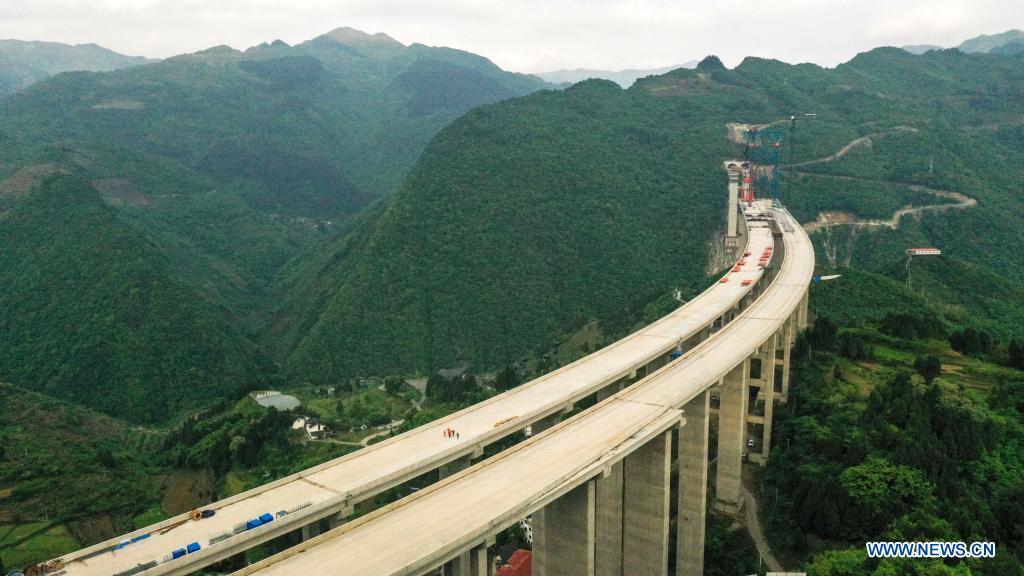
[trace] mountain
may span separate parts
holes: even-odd
[[[340,29],[294,47],[278,41],[241,51],[223,47],[106,73],[75,72],[56,75],[0,100],[0,226],[11,249],[0,253],[4,350],[0,353],[0,379],[135,421],[157,422],[238,392],[276,370],[252,342],[263,327],[261,301],[267,288],[287,261],[346,229],[348,219],[383,196],[400,181],[433,134],[468,109],[547,87],[537,78],[504,72],[485,58],[453,49],[401,44],[384,35]]]
[[[1019,43],[1024,42],[1024,31],[1017,29],[1013,29],[1002,33],[990,35],[982,35],[966,40],[959,45],[958,49],[964,52],[973,53],[981,52],[984,53],[992,53],[996,49],[1008,44]]]
[[[907,45],[901,46],[901,49],[916,55],[920,55],[932,50],[941,50],[945,48],[937,45],[925,44],[921,44],[919,45]]]
[[[473,106],[533,92],[546,86],[540,79],[505,72],[482,57],[453,49],[401,44],[383,35],[370,35],[350,29],[340,29],[294,47],[279,42],[261,45],[242,52],[224,46],[151,64],[103,74],[68,74],[56,77],[2,103],[0,131],[13,143],[0,160],[15,163],[55,141],[164,157],[238,192],[255,208],[265,212],[320,219],[334,219],[352,214],[396,186],[434,132]]]
[[[991,49],[989,52],[990,54],[1007,55],[1016,55],[1024,53],[1024,41],[1017,41],[1004,44]]]
[[[643,79],[625,91],[609,81],[587,81],[563,92],[545,92],[473,110],[438,134],[400,189],[331,248],[293,269],[275,290],[282,305],[270,333],[283,340],[288,374],[313,381],[378,371],[424,371],[466,363],[485,371],[530,354],[536,346],[594,321],[611,325],[678,287],[701,287],[722,222],[725,182],[720,160],[742,154],[742,147],[725,140],[726,122],[774,123],[788,129],[790,115],[806,111],[789,146],[786,161],[799,166],[785,172],[782,198],[803,222],[814,221],[820,212],[833,211],[864,218],[887,218],[900,207],[950,204],[958,193],[976,202],[959,209],[931,209],[874,232],[840,228],[815,235],[822,268],[845,265],[905,282],[907,247],[936,245],[944,250],[943,259],[915,264],[916,283],[951,325],[981,325],[1003,338],[1024,332],[1024,253],[1024,218],[1017,184],[1024,178],[1019,102],[1024,96],[1024,64],[1015,60],[943,50],[918,56],[891,47],[864,53],[833,70],[748,57],[732,71],[712,56],[696,68]],[[853,315],[877,318],[885,308],[862,306]]]
[[[71,71],[109,71],[147,63],[153,61],[146,58],[127,56],[93,44],[72,45],[50,42],[11,40],[0,39],[0,98],[56,74]]]
[[[612,71],[606,70],[584,69],[561,70],[536,74],[536,76],[552,84],[569,85],[588,79],[606,79],[615,82],[624,88],[627,88],[640,78],[655,75],[660,75],[678,68],[695,68],[698,63],[694,60],[679,65],[650,69],[627,69]]]
[[[202,297],[195,288],[182,281],[162,252],[147,238],[118,219],[89,181],[51,166],[39,168],[51,173],[0,217],[0,234],[6,247],[0,253],[0,369],[5,381],[134,421],[161,422],[184,411],[202,407],[219,398],[233,398],[271,373],[274,369],[253,344],[233,329],[222,311]]]

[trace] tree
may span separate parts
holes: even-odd
[[[823,351],[835,349],[836,341],[838,328],[827,316],[821,315],[816,318],[813,326],[809,331],[808,338],[808,342],[813,350]]]
[[[495,387],[498,392],[503,392],[516,387],[521,383],[517,372],[513,366],[507,366],[499,371],[495,380]]]
[[[854,332],[846,330],[839,333],[837,340],[837,351],[842,355],[853,360],[869,358],[871,355],[871,350],[860,335]]]
[[[949,338],[951,347],[965,354],[972,355],[984,354],[990,351],[992,344],[992,337],[986,331],[967,328],[962,331],[951,334]]]
[[[404,385],[404,381],[398,377],[387,377],[384,383],[385,389],[387,393],[393,396],[398,395]]]
[[[1009,343],[1007,352],[1008,354],[1008,366],[1021,370],[1024,370],[1024,346],[1019,340],[1013,340]]]
[[[927,383],[931,383],[941,372],[941,362],[936,356],[929,354],[922,356],[918,356],[915,361],[914,365],[914,369],[924,378]]]

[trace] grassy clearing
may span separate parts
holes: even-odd
[[[0,544],[0,556],[5,566],[14,567],[21,567],[38,561],[45,558],[53,558],[74,550],[80,547],[79,542],[71,535],[66,526],[62,524],[50,525],[44,522],[36,522],[27,524],[16,525],[13,530],[9,531],[4,539]],[[28,539],[13,545],[9,545],[27,537]]]

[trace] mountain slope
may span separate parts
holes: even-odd
[[[593,318],[622,318],[675,287],[691,288],[703,282],[707,260],[705,246],[722,222],[724,194],[718,194],[717,160],[730,152],[719,123],[704,120],[701,108],[682,109],[669,100],[625,92],[611,82],[592,80],[562,92],[548,92],[473,111],[443,131],[429,146],[417,168],[385,208],[333,248],[335,256],[320,259],[296,277],[319,279],[310,291],[325,293],[323,310],[283,311],[281,321],[310,326],[289,360],[292,375],[314,378],[373,370],[424,370],[466,362],[489,368],[513,360],[565,330],[573,330]],[[682,117],[689,126],[679,131],[664,128]]]
[[[959,45],[958,49],[964,52],[973,53],[981,52],[984,53],[994,53],[996,49],[1008,44],[1024,42],[1024,31],[1016,29],[1012,29],[1002,33],[990,35],[982,35],[966,40]]]
[[[233,394],[273,369],[250,341],[261,330],[264,292],[287,261],[347,226],[346,220],[384,195],[399,181],[436,131],[471,107],[531,92],[547,85],[537,78],[505,72],[482,57],[452,49],[401,44],[385,36],[340,29],[296,47],[275,41],[243,52],[224,47],[107,73],[73,72],[49,78],[0,101],[0,216],[6,233],[19,234],[0,271],[0,286],[6,286],[3,337],[10,343],[0,355],[0,378],[133,420],[158,421]],[[47,196],[29,192],[47,177],[63,171],[79,179],[70,206],[45,206]],[[82,277],[103,289],[81,302],[74,288]],[[32,259],[48,263],[47,276],[26,272]],[[69,226],[56,225],[57,210],[75,210]],[[117,255],[117,262],[107,260],[107,248]],[[99,314],[100,302],[114,313]]]
[[[317,380],[370,371],[424,371],[465,362],[489,370],[591,320],[607,321],[679,286],[699,286],[709,257],[707,245],[721,225],[726,180],[719,162],[743,151],[725,139],[726,122],[775,122],[788,128],[791,113],[816,112],[814,119],[802,119],[786,161],[801,163],[828,155],[857,139],[883,132],[835,162],[809,165],[787,175],[782,197],[803,220],[813,220],[818,210],[854,211],[877,217],[906,204],[934,201],[928,189],[956,191],[978,201],[970,209],[922,213],[890,231],[843,236],[816,235],[822,266],[830,266],[826,255],[836,251],[865,271],[903,280],[907,246],[937,245],[947,253],[939,268],[922,277],[921,290],[942,303],[946,320],[957,325],[985,324],[1004,336],[1024,332],[1024,293],[1018,286],[1024,278],[1024,224],[1019,185],[1023,163],[1017,103],[1024,97],[1024,63],[1014,59],[947,51],[915,56],[899,49],[877,49],[833,70],[750,58],[731,71],[710,57],[694,71],[681,70],[642,80],[624,92],[608,82],[588,81],[562,93],[543,93],[474,110],[437,136],[398,193],[347,237],[277,287],[282,303],[273,332],[297,337],[286,363],[291,375]]]
[[[89,182],[79,177],[58,173],[48,178],[0,218],[0,233],[5,247],[0,253],[0,370],[6,381],[134,421],[157,422],[222,397],[233,397],[245,388],[256,384],[273,369],[251,344],[230,328],[222,313],[176,276],[161,250],[134,230],[118,221]]]
[[[294,47],[277,42],[241,52],[224,47],[106,74],[68,74],[50,79],[2,102],[0,130],[12,143],[0,153],[0,161],[13,166],[32,158],[43,146],[55,142],[115,146],[167,158],[238,191],[259,211],[327,220],[352,214],[391,189],[403,176],[429,138],[446,123],[474,106],[530,92],[546,86],[538,79],[503,72],[484,58],[455,50],[402,44],[351,30],[340,30]]]
[[[108,71],[147,63],[152,61],[141,57],[126,56],[93,44],[71,45],[49,42],[10,40],[0,40],[0,97],[18,91],[58,73],[72,71]]]

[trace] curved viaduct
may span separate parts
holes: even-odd
[[[679,497],[679,574],[700,574],[702,562],[708,418],[710,389],[721,389],[716,506],[731,512],[741,507],[740,474],[749,424],[762,425],[761,452],[750,457],[765,461],[770,444],[771,406],[788,394],[789,349],[807,318],[807,289],[815,261],[809,239],[788,214],[763,202],[746,209],[746,256],[719,282],[666,317],[574,363],[462,411],[351,454],[210,505],[217,515],[196,522],[182,515],[59,558],[65,575],[140,575],[187,574],[300,528],[308,541],[241,573],[422,574],[443,563],[448,574],[485,574],[486,546],[495,534],[529,513],[535,515],[535,575],[576,574],[566,567],[584,566],[584,574],[642,574],[663,574],[667,568],[670,494]],[[435,469],[443,481],[360,519],[345,523],[356,504]],[[534,437],[474,466],[486,446],[530,427]],[[564,422],[558,422],[576,403],[596,394],[597,405]],[[672,439],[678,438],[679,486],[670,487]],[[444,439],[443,429],[459,429],[460,440]]]

